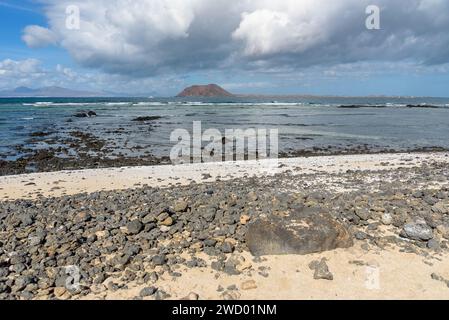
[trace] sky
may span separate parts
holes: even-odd
[[[234,93],[338,95],[351,96],[381,95],[449,97],[449,1],[445,0],[248,0],[83,0],[0,0],[0,91],[20,86],[37,87],[56,85],[74,89],[120,93],[131,95],[172,96],[188,85],[215,83]]]

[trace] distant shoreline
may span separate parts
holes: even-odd
[[[425,96],[389,96],[379,95],[357,96],[333,95],[296,94],[287,94],[283,95],[275,94],[235,94],[232,96],[220,96],[214,97],[198,96],[194,97],[162,96],[156,96],[152,97],[143,95],[131,96],[122,95],[88,96],[0,96],[0,100],[3,99],[147,99],[151,100],[166,99],[175,99],[180,101],[184,100],[199,99],[222,99],[237,98],[242,99],[246,98],[255,99],[259,98],[264,99],[294,99],[315,98],[360,99],[415,99],[449,99],[449,97]]]

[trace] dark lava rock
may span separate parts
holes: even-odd
[[[76,113],[72,116],[79,118],[81,118],[94,117],[98,115],[93,111],[80,111]]]
[[[145,287],[147,288],[143,288],[140,292],[140,297],[146,297],[154,295],[157,291],[157,288],[153,287]]]
[[[234,249],[234,248],[232,244],[228,242],[224,242],[221,247],[221,251],[224,253],[233,253]]]
[[[427,224],[423,223],[409,223],[404,226],[402,233],[401,231],[401,235],[407,238],[409,238],[413,240],[420,240],[427,241],[433,238],[433,230]]]
[[[346,227],[341,223],[337,221],[328,214],[321,213],[311,215],[303,214],[297,211],[286,217],[273,217],[269,220],[265,219],[260,219],[249,225],[246,237],[246,242],[251,253],[256,256],[269,255],[292,254],[305,254],[321,252],[338,248],[347,248],[353,246],[353,241],[352,236]]]
[[[163,300],[167,299],[171,297],[170,294],[166,293],[165,291],[159,290],[156,292],[155,299],[156,300]]]
[[[217,271],[221,271],[223,270],[225,266],[224,261],[218,260],[220,261],[214,261],[211,263],[211,267],[212,269]]]
[[[153,264],[157,266],[161,266],[165,264],[167,260],[166,256],[164,255],[157,255],[152,258],[152,260]]]
[[[127,229],[128,233],[133,234],[138,234],[141,230],[142,232],[143,227],[144,227],[142,223],[138,220],[133,220],[127,224]]]
[[[326,263],[326,259],[322,257],[321,261],[313,261],[309,264],[309,268],[315,271],[314,274],[314,279],[318,280],[322,279],[327,280],[333,280],[333,275],[329,270],[328,266]]]
[[[34,132],[29,135],[32,137],[45,137],[51,134],[52,133],[39,131],[38,132]]]
[[[359,231],[354,234],[354,235],[357,240],[365,240],[369,237],[365,232]]]
[[[140,122],[153,121],[161,119],[163,117],[157,116],[141,116],[143,117],[138,117],[132,120],[134,122]]]

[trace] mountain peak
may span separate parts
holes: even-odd
[[[210,84],[206,85],[196,85],[189,87],[185,89],[179,94],[178,93],[177,97],[231,97],[234,95],[215,84]]]
[[[14,92],[21,93],[33,92],[34,90],[28,87],[22,86],[20,87],[18,87],[13,90]]]

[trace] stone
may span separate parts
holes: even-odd
[[[368,235],[364,232],[359,231],[354,234],[354,235],[357,240],[366,240],[368,237]]]
[[[156,292],[155,299],[156,300],[160,301],[161,300],[165,300],[171,297],[170,294],[166,293],[165,291],[159,290]]]
[[[229,301],[235,300],[239,300],[241,296],[241,294],[237,291],[225,291],[221,296],[223,300],[231,300]]]
[[[371,215],[370,210],[366,208],[357,208],[355,212],[358,217],[362,220],[365,221],[369,219]]]
[[[214,239],[207,239],[203,241],[203,243],[205,246],[214,247],[217,243],[218,242]]]
[[[38,236],[34,236],[29,238],[29,245],[32,246],[36,246],[41,244],[43,240],[43,238]]]
[[[257,285],[255,281],[253,280],[250,280],[243,282],[240,287],[242,291],[243,290],[250,290],[257,289]]]
[[[221,251],[226,254],[229,253],[233,253],[234,249],[234,247],[230,242],[226,241],[222,244],[221,249]]]
[[[175,204],[174,207],[174,211],[177,212],[183,212],[187,211],[188,207],[188,203],[186,201],[182,200],[178,200]]]
[[[141,232],[144,226],[143,225],[139,220],[134,220],[130,222],[129,222],[126,227],[127,227],[127,231],[128,233],[133,235],[137,234]]]
[[[431,208],[433,212],[441,214],[449,214],[449,202],[445,201],[441,201],[432,206],[432,208]]]
[[[432,239],[427,242],[427,246],[429,249],[438,250],[441,248],[440,244],[437,240],[433,239]]]
[[[402,235],[413,240],[418,240],[427,241],[433,238],[433,230],[427,224],[420,222],[417,222],[413,223],[409,223],[405,225],[404,224],[403,232],[400,234]]]
[[[240,272],[237,270],[235,265],[231,264],[225,263],[223,271],[227,274],[233,276],[240,275]]]
[[[88,221],[91,219],[91,215],[88,213],[83,211],[83,212],[78,213],[74,218],[74,222],[76,223],[80,223]]]
[[[211,264],[211,268],[216,271],[222,271],[224,269],[225,265],[223,261],[213,261]]]
[[[381,219],[383,224],[386,225],[391,225],[393,222],[393,218],[390,213],[385,213],[383,214]]]
[[[172,226],[174,222],[172,218],[170,217],[167,218],[163,221],[161,223],[162,226]]]
[[[140,117],[135,118],[131,121],[136,122],[142,122],[153,121],[161,119],[161,117],[159,116],[142,116]]]
[[[244,260],[246,261],[240,261],[236,266],[236,270],[240,272],[242,272],[248,270],[252,268],[252,265],[250,261]]]
[[[449,225],[442,224],[442,225],[437,226],[437,228],[436,229],[439,234],[441,234],[442,237],[446,239],[449,239]]]
[[[157,255],[152,258],[152,260],[153,264],[157,266],[161,266],[165,264],[167,260],[165,255]]]
[[[157,290],[157,288],[153,287],[146,287],[141,290],[139,294],[140,297],[146,297],[151,296],[155,294]]]
[[[28,285],[33,282],[33,278],[29,276],[20,276],[15,280],[14,284],[17,290],[17,291],[21,291],[23,289]]]
[[[309,267],[310,269],[315,271],[314,274],[314,278],[315,280],[319,280],[323,279],[324,280],[333,280],[333,275],[329,270],[327,263],[326,265],[326,260],[327,259],[323,258],[319,261],[318,260],[310,262]]]
[[[199,300],[199,295],[197,293],[191,292],[190,294],[185,297],[180,300],[196,301]]]
[[[321,252],[341,248],[347,248],[353,246],[353,241],[352,236],[346,227],[326,213],[310,214],[302,214],[299,210],[286,217],[273,217],[269,219],[260,219],[250,224],[246,236],[246,242],[251,254],[255,256],[293,254],[298,254],[302,255]]]
[[[242,225],[246,225],[250,220],[250,217],[247,215],[242,215],[240,218],[240,222]]]
[[[54,289],[54,293],[55,297],[59,299],[60,298],[66,294],[67,290],[63,287],[57,287],[55,288]]]

